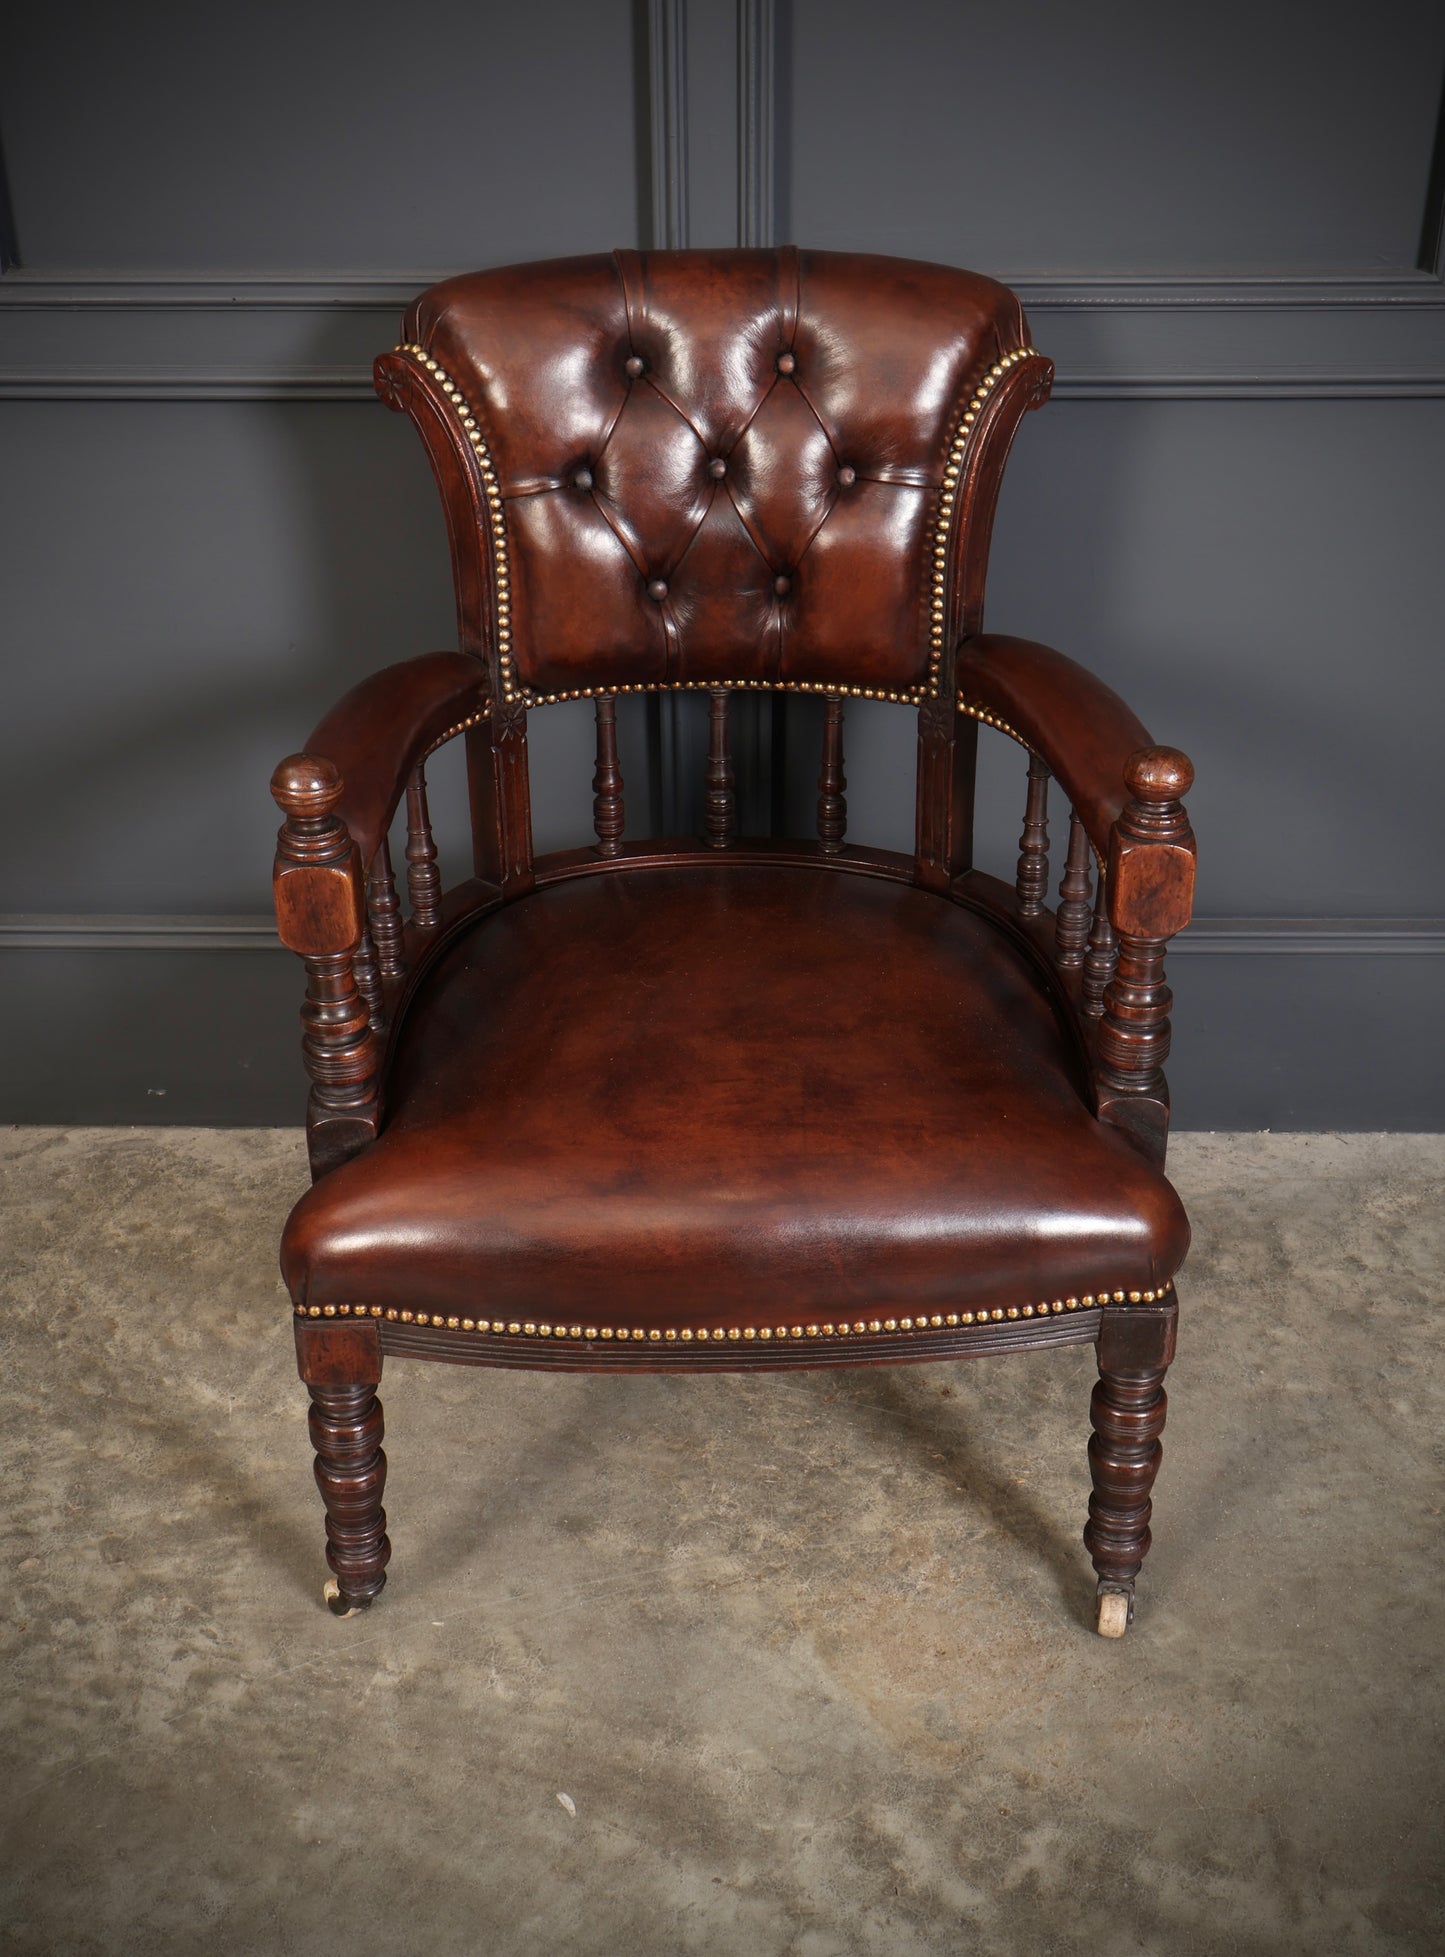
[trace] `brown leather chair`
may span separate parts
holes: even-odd
[[[446,507],[461,645],[392,667],[357,687],[277,772],[279,930],[309,973],[303,1017],[312,1185],[288,1219],[282,1252],[327,1519],[333,1609],[367,1606],[386,1581],[379,1380],[385,1354],[487,1366],[648,1371],[879,1365],[1096,1342],[1088,1545],[1099,1579],[1099,1630],[1122,1635],[1145,1551],[1188,1223],[1162,1168],[1167,1124],[1165,943],[1189,917],[1195,848],[1180,798],[1193,775],[1107,688],[1055,650],[981,631],[986,555],[1003,464],[1023,413],[1046,400],[1052,376],[1013,293],[980,275],[902,260],[788,250],[611,254],[453,278],[420,296],[375,373],[379,393],[419,428]],[[711,725],[702,838],[625,841],[616,699],[676,689],[705,691]],[[728,716],[738,693],[818,695],[823,747],[816,841],[738,838]],[[912,856],[844,844],[844,705],[861,697],[917,715],[917,846]],[[531,843],[526,726],[531,710],[586,696],[596,707],[595,844],[537,857]],[[972,867],[971,811],[978,723],[1002,730],[1027,752],[1027,803],[1015,884]],[[467,746],[475,874],[443,892],[426,804],[426,758],[454,737]],[[1072,805],[1058,907],[1048,907],[1046,799],[1051,775]],[[404,797],[410,921],[401,921],[386,836]]]

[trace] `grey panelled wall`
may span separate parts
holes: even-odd
[[[1202,916],[1174,956],[1176,1116],[1183,1126],[1440,1127],[1445,1043],[1401,1036],[1436,1023],[1445,949],[1436,755],[1445,693],[1445,293],[1439,276],[1445,16],[1435,0],[1384,0],[1376,12],[1306,4],[1006,8],[865,0],[543,0],[525,7],[439,1],[414,20],[367,0],[344,11],[295,1],[222,14],[174,5],[31,10],[8,23],[0,85],[0,245],[6,831],[0,996],[11,1029],[0,1116],[21,1121],[297,1121],[303,1104],[294,1028],[301,983],[265,920],[272,828],[268,770],[355,677],[454,636],[442,524],[419,445],[371,399],[368,370],[412,291],[447,270],[623,243],[796,241],[930,256],[1000,274],[1020,288],[1060,375],[1054,403],[1024,425],[1003,494],[990,593],[991,625],[1048,639],[1096,667],[1197,764]],[[911,719],[880,706],[849,715],[850,831],[862,841],[910,842]],[[592,753],[585,709],[532,716],[539,842],[586,836]],[[699,746],[696,701],[630,715],[623,762],[662,812],[687,811]],[[813,702],[743,728],[760,781],[753,816],[810,814]],[[983,757],[985,861],[1012,857],[1021,807],[1018,752],[999,740]],[[443,766],[437,794],[458,836],[461,794]]]

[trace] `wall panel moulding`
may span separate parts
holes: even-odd
[[[1018,278],[1037,341],[1055,358],[1060,398],[1423,398],[1445,396],[1445,289],[1424,273],[1415,281],[1289,284],[1200,281],[1149,285]],[[370,360],[393,340],[405,302],[441,273],[422,271],[378,281],[246,281],[53,280],[19,272],[0,277],[0,399],[371,399]]]

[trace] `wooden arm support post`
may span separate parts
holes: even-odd
[[[1111,833],[1107,873],[1108,913],[1119,947],[1118,964],[1105,990],[1096,1046],[1100,1117],[1123,1129],[1151,1157],[1163,1161],[1169,1111],[1162,1067],[1169,1051],[1171,994],[1163,976],[1167,941],[1190,921],[1195,873],[1195,840],[1181,799],[1195,775],[1187,756],[1172,748],[1150,747],[1133,754],[1123,768],[1129,798]]]
[[[368,1009],[356,983],[353,960],[363,938],[365,920],[360,856],[346,826],[334,812],[344,790],[341,775],[330,761],[299,753],[282,762],[271,779],[271,793],[286,817],[279,831],[273,882],[278,931],[283,944],[303,958],[309,984],[301,1013],[303,1061],[312,1083],[308,1105],[308,1152],[315,1179],[374,1140],[377,1128],[378,1056]]]

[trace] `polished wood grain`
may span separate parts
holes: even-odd
[[[1164,1378],[1175,1351],[1176,1307],[1105,1313],[1098,1340],[1099,1377],[1091,1400],[1092,1437],[1087,1448],[1093,1487],[1084,1539],[1098,1575],[1100,1589],[1120,1589],[1130,1597],[1151,1541],[1152,1490],[1162,1459],[1161,1437],[1167,1412]]]
[[[615,697],[601,694],[595,702],[596,756],[592,786],[594,794],[593,821],[599,857],[613,857],[619,853],[625,829],[624,784],[618,754]]]
[[[1168,1124],[1168,1101],[1162,1068],[1172,1042],[1169,1012],[1173,997],[1164,977],[1167,940],[1188,922],[1193,898],[1195,843],[1181,799],[1193,781],[1193,767],[1178,750],[1150,747],[1132,755],[1124,771],[1129,798],[1112,832],[1108,870],[1110,920],[1118,939],[1118,962],[1105,990],[1097,1038],[1101,1111],[1132,1133],[1162,1161]]]
[[[356,847],[335,811],[343,784],[331,763],[298,754],[279,764],[271,780],[272,795],[286,815],[278,836],[273,883],[279,934],[284,945],[301,955],[308,978],[302,1011],[302,1061],[312,1082],[307,1117],[308,1145],[313,1172],[318,1175],[368,1144],[376,1136],[379,1057],[365,1001],[356,984],[351,964],[364,930],[360,864]]]
[[[1085,959],[1092,916],[1090,865],[1091,861],[1087,834],[1076,813],[1071,812],[1067,860],[1060,886],[1056,925],[1058,961],[1063,968],[1081,968]]]
[[[923,702],[918,711],[918,738],[916,775],[915,851],[917,879],[923,887],[944,893],[973,867],[973,818],[979,730],[976,720],[958,713],[951,696]]]
[[[715,850],[729,849],[735,841],[737,824],[735,778],[730,746],[730,720],[731,696],[726,688],[709,689],[709,744],[705,768],[704,833],[708,845]]]
[[[412,772],[407,784],[407,837],[406,852],[408,893],[414,925],[423,931],[434,928],[439,919],[442,889],[437,852],[432,833],[424,768],[419,765]]]
[[[309,1426],[315,1457],[315,1477],[326,1511],[327,1560],[339,1587],[331,1606],[337,1614],[369,1606],[383,1589],[391,1552],[382,1500],[388,1464],[381,1445],[384,1429],[382,1406],[370,1384],[312,1384]]]
[[[375,853],[367,881],[366,896],[370,935],[376,947],[380,975],[384,981],[400,978],[405,971],[401,909],[396,892],[388,841],[383,837]]]
[[[1105,994],[1117,964],[1117,946],[1108,913],[1107,885],[1105,876],[1100,874],[1083,967],[1082,991],[1083,995],[1082,1012],[1090,1018],[1097,1018],[1102,1014]]]
[[[1041,916],[1044,910],[1049,874],[1049,838],[1047,816],[1049,773],[1047,765],[1040,756],[1030,753],[1027,770],[1027,794],[1024,824],[1016,873],[1016,885],[1021,909],[1026,916]]]
[[[819,780],[816,820],[820,846],[826,854],[833,855],[841,850],[847,829],[846,780],[844,770],[844,703],[840,695],[831,692],[825,695],[821,769]]]

